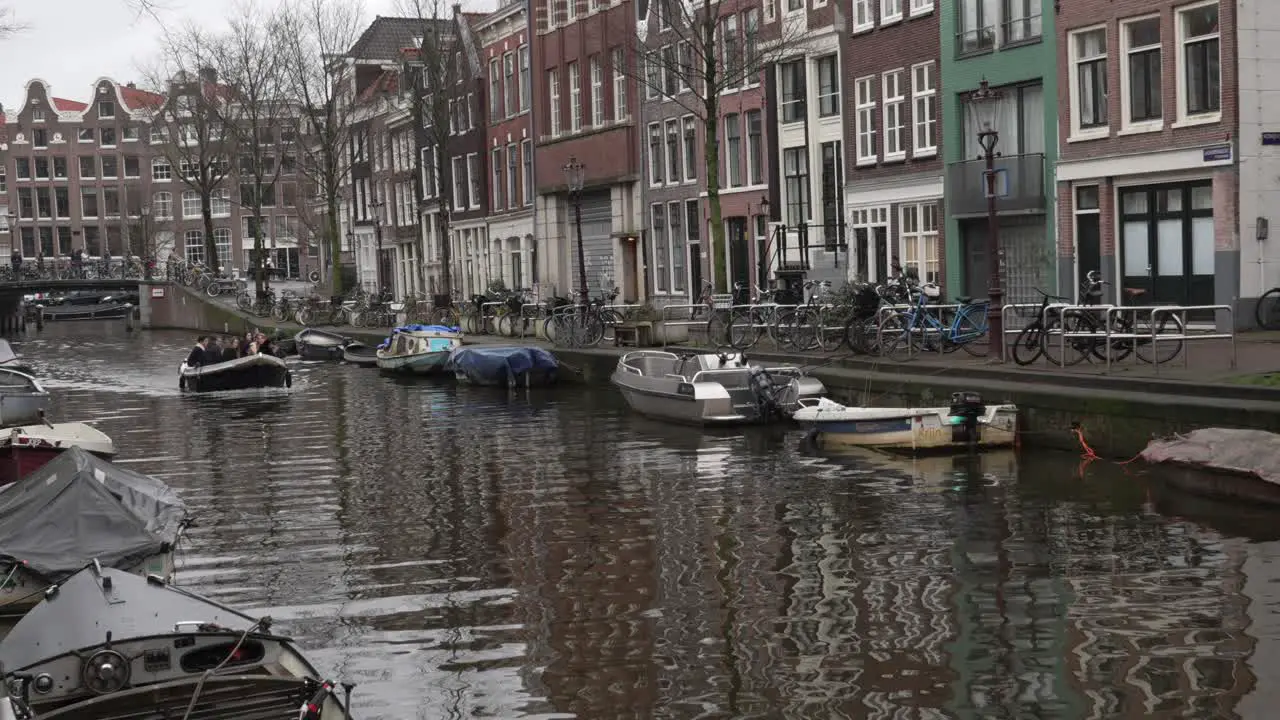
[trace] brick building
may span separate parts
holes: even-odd
[[[1110,301],[1135,302],[1118,294],[1121,288],[1142,288],[1150,293],[1138,303],[1207,304],[1233,301],[1239,292],[1238,175],[1233,139],[1238,123],[1235,2],[1172,0],[1085,0],[1064,5],[1058,18],[1062,155],[1058,164],[1059,272],[1063,289],[1076,286],[1087,271],[1098,270],[1112,283]]]
[[[888,277],[895,262],[924,281],[942,282],[941,223],[944,185],[940,153],[939,64],[939,12],[933,0],[903,0],[899,2],[853,1],[852,34],[843,64],[844,88],[837,84],[819,98],[820,104],[833,93],[835,103],[843,102],[845,113],[848,223],[849,261],[854,277],[878,283]]]
[[[645,287],[638,185],[640,178],[640,138],[635,121],[637,106],[636,83],[631,79],[635,60],[630,51],[642,3],[598,0],[551,0],[533,5],[536,34],[533,49],[534,124],[535,128],[536,233],[546,250],[539,254],[539,277],[544,279],[544,293],[566,295],[578,287],[577,234],[564,168],[572,157],[585,166],[585,187],[580,197],[588,291],[595,295],[616,285],[621,290],[620,300],[643,301]],[[599,93],[592,92],[592,68],[598,68]]]
[[[487,169],[486,92],[484,71],[472,24],[482,19],[483,15],[461,12],[455,5],[454,30],[457,39],[453,54],[456,68],[452,77],[456,82],[450,97],[450,132],[444,153],[449,166],[452,202],[450,227],[455,295],[464,298],[485,293],[490,283],[499,277],[499,257],[490,241],[487,219],[489,208]]]

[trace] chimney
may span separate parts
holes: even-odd
[[[217,70],[209,66],[200,67],[199,74],[202,81],[211,84],[217,84]]]

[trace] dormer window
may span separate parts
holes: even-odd
[[[98,118],[115,118],[115,104],[111,101],[104,100],[99,103],[99,107]]]
[[[44,110],[40,108],[32,109],[32,122],[38,123],[39,122],[45,122],[45,115]]]

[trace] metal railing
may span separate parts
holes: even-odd
[[[1134,344],[1130,351],[1136,362],[1142,359],[1137,349],[1140,342],[1150,342],[1152,350],[1151,364],[1158,375],[1162,364],[1156,350],[1161,342],[1186,342],[1204,340],[1229,340],[1231,347],[1231,369],[1237,367],[1237,352],[1234,325],[1234,309],[1229,305],[1162,306],[1088,305],[1050,304],[1045,309],[1042,321],[1047,327],[1050,312],[1058,313],[1058,317],[1066,317],[1072,314],[1089,314],[1103,319],[1103,326],[1085,331],[1047,330],[1048,342],[1058,342],[1059,348],[1058,367],[1066,367],[1067,339],[1086,339],[1103,342],[1105,367],[1104,373],[1110,373],[1114,360],[1115,341],[1127,341]],[[1228,314],[1228,332],[1187,332],[1186,313],[1222,310]],[[1118,329],[1124,323],[1119,319],[1124,315],[1131,315],[1133,320],[1128,327],[1136,327],[1139,313],[1148,313],[1147,330],[1140,332],[1125,332]],[[1163,333],[1156,320],[1163,314],[1175,315],[1182,332]],[[1183,367],[1189,367],[1189,348],[1184,346],[1179,350],[1183,355]]]

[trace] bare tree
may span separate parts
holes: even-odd
[[[7,6],[0,6],[0,39],[6,38],[28,29],[28,25],[20,20],[12,8]]]
[[[214,237],[213,208],[215,196],[221,203],[231,191],[226,186],[230,174],[234,138],[225,131],[225,121],[233,106],[228,106],[228,88],[217,78],[215,40],[201,29],[192,26],[165,36],[163,52],[164,64],[150,82],[165,101],[149,109],[152,128],[164,139],[156,146],[169,166],[169,172],[181,185],[198,196],[203,224],[203,243],[206,262],[216,268],[218,256]],[[183,214],[182,192],[174,194],[172,209],[174,218]]]
[[[704,160],[712,239],[712,253],[717,290],[726,292],[725,239],[721,208],[719,122],[724,95],[762,82],[762,73],[775,63],[803,52],[809,42],[801,26],[780,21],[771,25],[769,38],[760,37],[761,0],[649,0],[648,11],[638,25],[632,46],[635,63],[624,70],[638,81],[642,97],[656,95],[674,101],[697,118],[704,132]]]
[[[263,208],[277,205],[280,176],[287,152],[293,152],[292,142],[286,143],[294,134],[298,106],[292,100],[282,62],[282,30],[275,16],[250,1],[237,6],[229,31],[216,46],[217,66],[231,92],[228,101],[217,106],[224,113],[221,118],[224,129],[232,139],[238,159],[239,201],[242,211],[250,212],[253,245],[252,264],[257,291],[260,295],[268,286],[264,264],[266,249],[263,228]]]
[[[336,295],[343,291],[340,264],[342,245],[339,215],[343,192],[351,167],[348,147],[355,108],[354,80],[343,59],[364,29],[359,4],[346,0],[292,0],[278,14],[276,23],[279,61],[292,97],[301,104],[296,120],[300,131],[298,171],[312,192],[302,193],[321,208],[319,212],[300,212],[300,219],[312,234],[321,238],[329,259],[331,292]]]

